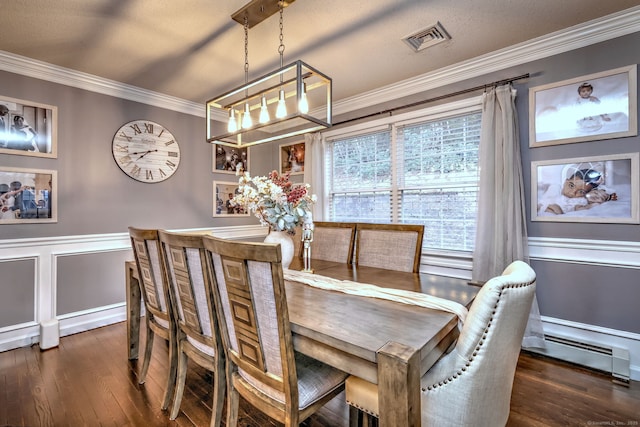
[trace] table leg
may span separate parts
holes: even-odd
[[[420,371],[420,363],[419,352],[415,349],[399,343],[389,342],[377,352],[378,376],[378,393],[380,417],[379,419],[380,427],[421,427]]]
[[[125,266],[126,306],[127,307],[126,314],[127,338],[128,350],[128,358],[131,360],[138,358],[139,346],[140,315],[141,311],[141,294],[136,272],[136,265],[134,261],[126,261]]]

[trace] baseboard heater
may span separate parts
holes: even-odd
[[[527,350],[544,355],[601,371],[609,373],[613,376],[614,381],[628,386],[630,378],[630,358],[628,350],[615,347],[608,347],[597,344],[550,335],[545,335],[546,348],[532,348]]]

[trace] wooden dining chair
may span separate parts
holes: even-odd
[[[142,297],[145,309],[146,340],[144,358],[138,380],[141,385],[145,382],[150,363],[154,340],[156,335],[169,343],[169,369],[162,406],[163,410],[167,409],[173,395],[175,387],[177,365],[176,350],[176,326],[171,313],[171,306],[165,266],[161,253],[158,230],[154,229],[144,229],[129,227],[129,234],[137,268]]]
[[[358,223],[356,231],[356,265],[374,267],[392,270],[419,273],[424,229],[424,225],[406,224],[386,224]]]
[[[521,261],[514,261],[504,271],[502,275],[493,278],[484,284],[472,304],[454,348],[437,362],[421,379],[421,417],[423,426],[445,425],[450,426],[504,426],[508,421],[512,387],[522,339],[527,322],[536,287],[536,275],[529,265]],[[350,407],[350,426],[357,426],[363,413],[378,418],[377,386],[353,375],[346,381],[346,399]]]
[[[240,396],[258,410],[289,427],[298,425],[344,389],[345,373],[295,351],[290,327],[279,245],[260,243],[235,242],[204,235],[203,242],[207,251],[209,270],[214,282],[217,310],[221,332],[227,359],[227,427],[238,426],[238,409]]]
[[[170,294],[175,304],[175,316],[177,320],[177,340],[178,366],[175,395],[169,419],[174,420],[178,415],[182,399],[189,360],[208,370],[213,372],[213,394],[212,413],[210,425],[216,427],[220,425],[225,394],[224,350],[220,341],[216,315],[215,314],[211,283],[208,276],[204,249],[201,236],[167,232],[159,229],[160,242],[168,273]]]
[[[328,222],[314,221],[313,241],[311,243],[311,258],[314,259],[353,264],[353,259],[356,231],[356,223],[338,222]]]

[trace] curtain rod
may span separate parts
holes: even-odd
[[[516,77],[505,79],[482,85],[462,90],[448,94],[439,96],[416,102],[406,105],[389,109],[342,121],[335,124],[332,126],[336,126],[355,121],[383,114],[392,113],[398,110],[409,108],[427,103],[436,101],[472,92],[477,91],[482,89],[485,90],[490,87],[493,87],[519,80],[529,78],[529,73],[527,73]]]

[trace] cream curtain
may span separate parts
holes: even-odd
[[[324,158],[323,147],[323,139],[320,133],[305,134],[305,152],[304,175],[304,182],[310,184],[311,188],[311,193],[317,195],[317,202],[313,207],[312,212],[314,221],[323,221],[324,191],[324,180],[322,163]]]
[[[478,200],[478,217],[472,277],[474,281],[486,281],[501,274],[505,267],[515,260],[529,262],[522,166],[515,102],[516,90],[509,84],[492,89],[483,95],[482,127],[479,153],[480,185]],[[535,296],[522,343],[522,347],[545,347],[544,335],[537,302]]]

